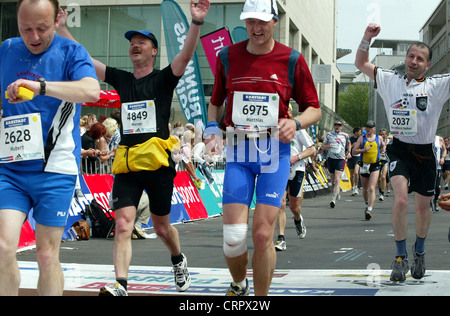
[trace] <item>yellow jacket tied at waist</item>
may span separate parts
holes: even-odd
[[[143,143],[129,147],[124,145],[121,145],[117,148],[116,155],[112,168],[112,172],[114,175],[124,173],[142,171],[153,171],[158,169],[163,166],[169,167],[168,157],[169,156],[166,150],[173,151],[179,149],[179,142],[178,138],[174,136],[171,136],[166,140],[156,137],[154,137]]]

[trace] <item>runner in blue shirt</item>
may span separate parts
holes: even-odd
[[[74,192],[81,152],[79,127],[81,107],[81,102],[93,102],[98,100],[100,91],[94,67],[88,54],[82,46],[53,34],[57,24],[58,0],[18,0],[17,13],[20,38],[7,39],[0,48],[0,79],[2,110],[0,145],[0,244],[7,247],[0,247],[0,295],[17,295],[20,283],[20,276],[16,255],[22,225],[31,209],[36,223],[37,260],[40,270],[38,293],[44,295],[61,295],[63,291],[64,279],[59,260],[59,248],[68,213]],[[25,99],[19,93],[25,88],[32,91],[31,100]]]

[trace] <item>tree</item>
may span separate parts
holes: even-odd
[[[349,85],[345,92],[339,92],[339,98],[338,115],[342,117],[348,124],[354,127],[357,126],[361,127],[365,126],[369,116],[369,86],[366,84],[362,84],[359,83],[355,84]]]

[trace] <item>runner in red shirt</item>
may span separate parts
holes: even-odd
[[[275,267],[276,257],[273,241],[274,226],[288,180],[290,160],[290,143],[296,131],[316,123],[321,117],[321,112],[314,83],[303,56],[298,52],[275,41],[273,37],[274,29],[278,22],[276,0],[247,0],[240,18],[245,21],[249,40],[224,48],[219,54],[216,71],[215,84],[208,112],[209,123],[204,135],[220,135],[219,121],[226,109],[223,125],[227,127],[227,164],[223,188],[224,254],[233,279],[227,295],[249,295],[249,289],[246,273],[249,258],[246,243],[249,208],[256,186],[256,209],[254,214],[252,235],[255,248],[253,256],[253,278],[255,295],[267,295]],[[290,119],[288,115],[289,102],[292,97],[299,105],[300,116]]]

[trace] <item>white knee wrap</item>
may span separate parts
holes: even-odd
[[[247,224],[224,224],[223,227],[223,238],[224,236],[223,250],[226,257],[230,258],[234,258],[239,256],[243,254],[247,251],[247,247],[246,242],[248,226]]]

